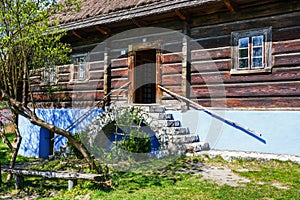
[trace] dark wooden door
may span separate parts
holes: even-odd
[[[156,101],[156,50],[143,50],[145,51],[140,51],[136,52],[134,74],[134,103],[155,103]]]

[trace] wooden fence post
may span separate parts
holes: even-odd
[[[24,177],[21,175],[15,175],[15,188],[18,189],[23,189],[24,185]]]

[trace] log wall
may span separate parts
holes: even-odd
[[[160,60],[161,70],[161,84],[168,89],[181,95],[188,97],[204,106],[213,107],[225,107],[241,109],[249,109],[300,108],[300,11],[300,2],[295,0],[283,1],[250,1],[249,5],[242,0],[234,0],[238,6],[234,13],[220,7],[219,11],[203,13],[197,11],[190,16],[189,31],[184,26],[185,22],[176,19],[166,20],[162,23],[156,22],[152,26],[176,29],[182,32],[188,32],[191,39],[190,44],[190,64],[189,74],[182,73],[186,54],[183,47],[183,38],[173,37],[164,33],[153,36],[147,36],[148,42],[155,42],[159,38],[162,51]],[[89,81],[84,83],[70,84],[71,65],[58,66],[57,84],[53,87],[58,89],[51,97],[41,80],[41,74],[35,74],[31,77],[35,101],[48,106],[53,105],[53,99],[60,102],[60,106],[70,106],[74,100],[81,102],[100,100],[110,91],[120,87],[129,81],[128,68],[128,54],[121,55],[122,50],[128,53],[128,44],[140,42],[142,38],[128,38],[128,40],[111,40],[110,48],[105,58],[103,50],[99,60],[89,63]],[[272,27],[272,72],[251,74],[229,74],[232,67],[232,54],[231,33],[247,30],[263,29]],[[123,89],[112,93],[111,100],[127,102],[128,92],[128,86]],[[83,53],[92,50],[96,45],[83,45],[82,41],[72,44],[76,53]],[[162,102],[167,103],[174,98],[164,93],[162,97]],[[128,27],[117,29],[120,33]],[[186,84],[189,91],[185,91],[183,84]],[[87,44],[96,42],[91,40],[86,42]],[[149,20],[147,26],[151,26]],[[109,71],[106,70],[107,64]]]
[[[300,12],[283,13],[278,15],[248,19],[244,19],[237,21],[228,22],[231,17],[227,14],[221,16],[218,20],[218,24],[199,27],[193,27],[191,30],[191,37],[206,49],[192,52],[192,67],[191,82],[193,94],[192,99],[196,100],[201,104],[205,106],[216,106],[224,104],[228,107],[233,108],[244,108],[242,109],[255,108],[265,109],[272,108],[299,108],[300,104],[298,100],[300,96],[300,47],[299,28]],[[272,27],[272,73],[245,74],[235,75],[230,74],[231,65],[231,32],[263,28]],[[202,59],[204,51],[210,54],[211,59]],[[256,9],[252,9],[253,13],[259,13],[260,7]],[[267,12],[280,12],[273,9]],[[241,15],[241,17],[248,18],[247,14]],[[281,2],[280,5],[284,6]],[[215,42],[210,41],[215,40]]]

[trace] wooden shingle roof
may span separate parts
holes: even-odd
[[[212,2],[219,1],[217,0],[83,0],[80,11],[78,12],[63,12],[52,16],[59,19],[62,28],[67,30],[71,30],[80,28],[84,28],[95,25],[111,23],[145,16],[149,15],[153,15],[161,13],[168,12],[172,10],[191,7],[196,6],[207,3]]]

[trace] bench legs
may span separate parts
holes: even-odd
[[[77,180],[68,180],[68,189],[69,191],[73,189],[74,185],[75,187],[77,183]]]
[[[24,177],[19,175],[15,175],[15,188],[19,190],[23,189],[24,187]],[[69,191],[73,189],[73,187],[77,185],[77,180],[68,180],[68,189]]]
[[[18,189],[23,189],[24,185],[24,177],[19,175],[15,175],[15,188]]]

